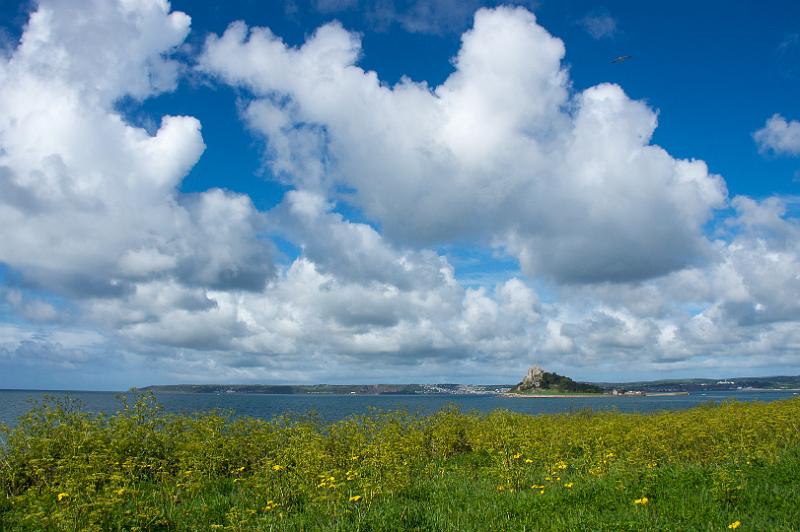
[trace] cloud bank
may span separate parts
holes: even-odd
[[[299,47],[290,47],[268,29],[234,23],[221,35],[210,35],[194,66],[176,53],[190,32],[190,18],[162,1],[47,0],[34,10],[18,47],[0,63],[0,261],[8,271],[0,301],[0,368],[22,374],[41,372],[126,372],[137,386],[154,381],[512,381],[533,361],[583,378],[651,375],[660,370],[687,372],[800,367],[800,233],[791,198],[728,198],[725,182],[702,161],[678,159],[651,142],[659,114],[612,83],[575,91],[563,61],[566,47],[523,8],[480,9],[462,38],[452,74],[438,87],[407,79],[390,86],[359,66],[361,38],[335,22],[320,27]],[[155,134],[128,123],[115,106],[122,100],[140,101],[176,89],[179,78],[192,68],[215,82],[239,89],[242,122],[262,142],[271,177],[289,188],[278,206],[258,211],[249,197],[224,190],[226,175],[217,177],[220,188],[184,195],[179,187],[205,150],[199,120],[189,116],[164,116]],[[478,286],[461,283],[455,261],[440,250],[454,247],[486,250],[516,260],[520,271]],[[271,239],[288,241],[300,251],[282,262]]]

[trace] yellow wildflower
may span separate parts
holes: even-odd
[[[58,501],[62,501],[65,498],[69,497],[69,494],[65,492],[60,492],[62,493],[58,493],[57,498]]]
[[[646,505],[649,503],[649,499],[647,497],[643,497],[639,499],[635,499],[633,502],[634,505]]]
[[[349,497],[349,502],[357,502],[361,500],[362,496],[360,495],[354,495]]]
[[[517,453],[513,455],[514,460],[515,459],[518,459],[522,457],[522,453],[518,452]]]
[[[281,471],[285,469],[285,466],[284,466],[276,464],[272,466],[272,470],[275,471]]]
[[[529,463],[527,464],[533,463],[533,460],[529,458],[527,458],[526,460],[525,458],[525,463]]]
[[[336,488],[335,477],[331,476],[326,477],[325,475],[320,475],[320,481],[317,487],[320,488],[327,488],[334,489]]]
[[[574,484],[573,482],[568,482],[570,483],[565,483],[564,486],[565,488],[570,489],[572,488]]]
[[[267,513],[273,510],[279,506],[279,505],[272,500],[268,500],[268,501],[264,509]]]
[[[543,495],[545,491],[544,489],[541,489],[539,492],[540,495]]]
[[[740,527],[741,525],[742,524],[740,520],[737,520],[728,525],[729,530],[730,529],[735,529]]]

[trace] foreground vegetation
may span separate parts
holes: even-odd
[[[13,430],[5,429],[5,448],[0,450],[0,530],[399,530],[800,530],[800,399],[767,403],[733,403],[646,415],[583,412],[561,415],[532,416],[504,411],[489,414],[461,413],[452,408],[424,418],[403,413],[373,413],[330,424],[311,418],[262,421],[209,413],[191,417],[165,414],[149,395],[111,416],[92,416],[67,401],[49,400],[26,415]]]

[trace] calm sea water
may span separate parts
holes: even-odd
[[[487,412],[497,409],[505,409],[531,414],[568,412],[588,408],[599,410],[615,409],[626,412],[648,412],[662,410],[678,410],[709,402],[720,402],[727,399],[742,401],[770,401],[800,396],[795,392],[761,391],[712,392],[682,396],[646,397],[538,398],[510,398],[494,396],[407,396],[393,395],[375,396],[353,395],[302,395],[157,393],[156,397],[168,412],[190,413],[221,409],[239,416],[248,416],[267,419],[284,414],[315,414],[326,420],[337,420],[353,414],[367,413],[372,409],[383,411],[402,409],[412,413],[425,414],[435,412],[450,404],[455,405],[463,411],[478,411]],[[0,390],[0,422],[14,426],[17,418],[46,396],[63,397],[68,396],[80,400],[86,411],[112,413],[118,410],[121,404],[116,392]]]

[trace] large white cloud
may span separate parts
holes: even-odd
[[[272,268],[266,248],[254,238],[260,221],[248,198],[216,191],[185,198],[177,193],[177,186],[205,150],[198,120],[185,116],[165,116],[154,136],[127,123],[113,106],[121,97],[140,99],[174,88],[180,65],[168,57],[189,33],[190,18],[181,12],[171,12],[166,1],[42,1],[31,16],[16,50],[0,63],[0,260],[22,273],[27,280],[73,295],[111,294],[129,290],[132,281],[170,275],[192,285],[261,287]]]
[[[527,274],[546,274],[564,282],[622,281],[654,277],[704,260],[709,250],[701,231],[714,209],[724,205],[726,190],[722,179],[709,173],[704,162],[677,160],[649,142],[656,125],[656,114],[641,102],[631,101],[617,85],[604,84],[571,95],[568,75],[562,64],[564,44],[536,23],[535,16],[523,9],[478,10],[473,29],[464,34],[451,77],[435,88],[406,79],[391,88],[356,65],[361,52],[359,38],[335,23],[323,26],[299,48],[290,48],[266,28],[247,28],[244,23],[233,23],[221,37],[209,37],[200,67],[229,83],[248,87],[256,96],[244,112],[249,125],[266,136],[275,173],[299,187],[328,188],[341,184],[354,190],[349,197],[396,242],[429,244],[458,239],[490,240],[519,257]]]

